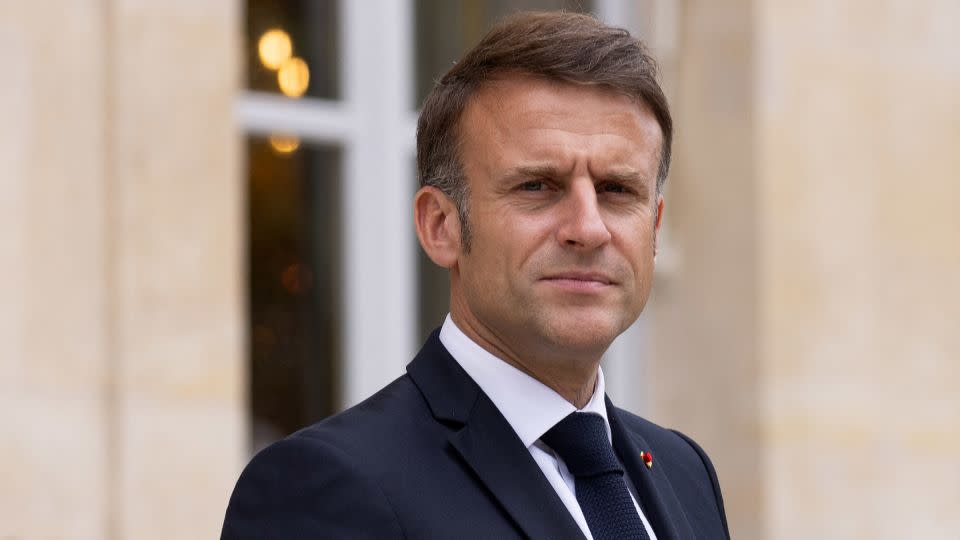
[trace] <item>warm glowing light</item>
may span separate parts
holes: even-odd
[[[298,57],[292,57],[285,61],[281,66],[277,74],[279,87],[282,93],[288,97],[299,98],[306,92],[309,84],[309,69],[305,61]]]
[[[299,138],[295,136],[279,135],[271,135],[269,138],[269,142],[274,151],[280,154],[290,154],[296,151],[300,146],[300,142]]]
[[[272,29],[264,33],[260,38],[258,44],[259,57],[262,64],[267,68],[273,70],[277,70],[282,66],[284,62],[291,58],[292,52],[292,42],[288,33],[280,29]]]

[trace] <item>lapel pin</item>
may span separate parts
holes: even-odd
[[[641,459],[648,469],[652,469],[653,465],[653,458],[651,453],[646,451],[641,451],[640,454]]]

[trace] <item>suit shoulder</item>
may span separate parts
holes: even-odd
[[[657,462],[670,471],[669,476],[675,488],[684,493],[684,500],[698,500],[716,510],[725,533],[729,537],[723,500],[716,471],[706,452],[693,439],[678,431],[660,426],[650,421],[622,409],[617,409],[618,416],[627,428],[644,439],[650,446]]]
[[[393,416],[411,415],[410,410],[416,407],[413,385],[402,377],[364,402],[340,414],[313,425],[267,447],[255,456],[240,475],[228,505],[221,538],[287,538],[332,537],[368,538],[403,537],[403,532],[394,505],[382,488],[376,450],[389,447],[382,442],[391,435],[385,432],[388,426],[403,423]]]
[[[296,440],[319,441],[342,450],[352,456],[361,457],[367,452],[383,448],[385,444],[409,433],[414,424],[423,424],[432,417],[419,391],[407,375],[403,375],[363,402],[290,435],[288,439]]]
[[[700,470],[710,476],[716,476],[713,467],[704,450],[691,438],[678,431],[661,426],[653,422],[622,409],[616,408],[618,417],[628,430],[640,436],[653,448],[658,449],[661,456],[677,462],[692,470]]]
[[[324,441],[306,438],[288,438],[272,445],[257,454],[243,471],[232,493],[225,516],[221,539],[345,537],[360,538],[403,537],[403,532],[393,506],[376,483],[362,468],[355,465],[346,453]]]
[[[711,460],[703,449],[692,439],[686,435],[676,430],[670,430],[676,435],[685,441],[698,455],[704,468],[707,472],[712,490],[719,512],[723,528],[726,534],[727,538],[730,538],[729,530],[725,512],[725,508],[717,474]]]
[[[618,417],[628,430],[639,435],[652,445],[689,457],[694,457],[693,448],[687,443],[685,438],[680,436],[676,431],[659,425],[651,421],[620,408],[615,408]]]

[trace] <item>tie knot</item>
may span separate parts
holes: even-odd
[[[558,454],[575,477],[593,476],[613,472],[622,474],[623,470],[617,459],[606,432],[606,428],[603,418],[597,414],[574,412],[559,422],[542,436],[541,440]]]

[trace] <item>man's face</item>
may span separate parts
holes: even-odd
[[[636,320],[647,299],[651,284],[656,233],[659,228],[658,199],[655,187],[663,135],[655,118],[644,105],[602,87],[551,82],[531,77],[513,76],[488,84],[471,99],[461,119],[463,165],[469,185],[469,219],[472,232],[471,251],[460,250],[452,271],[452,311],[492,335],[515,355],[542,355],[572,358],[602,354],[612,340]]]

